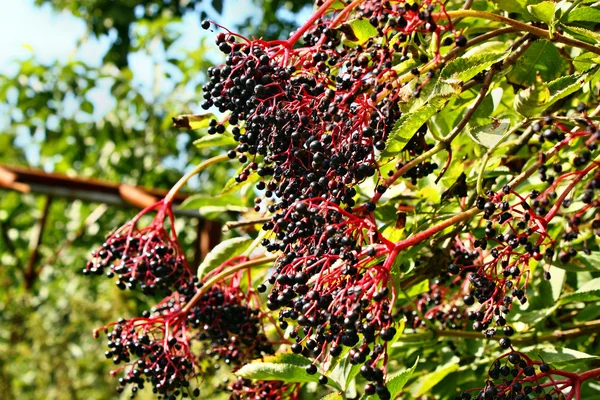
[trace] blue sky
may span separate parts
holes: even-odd
[[[0,74],[12,75],[18,70],[15,61],[29,58],[33,54],[35,58],[43,63],[50,63],[56,60],[66,60],[72,57],[89,65],[100,66],[103,58],[114,36],[103,36],[99,38],[90,35],[84,44],[78,47],[78,42],[86,33],[86,26],[84,21],[73,16],[68,12],[57,12],[47,3],[40,7],[35,5],[33,0],[0,0],[0,70]],[[130,55],[129,64],[134,76],[134,83],[149,101],[152,101],[152,88],[155,74],[154,63],[159,63],[163,69],[169,69],[169,64],[164,61],[168,58],[175,57],[183,50],[197,48],[204,37],[212,38],[215,34],[201,30],[199,12],[186,14],[182,23],[176,25],[176,29],[182,33],[181,39],[174,44],[166,55],[161,46],[151,50],[151,54],[137,53]],[[257,21],[261,19],[260,10],[252,4],[252,0],[231,0],[224,2],[223,15],[211,15],[211,10],[207,10],[210,17],[225,26],[232,26],[245,20],[250,15]],[[101,83],[87,95],[94,106],[93,120],[100,120],[114,105],[114,100],[110,94],[110,82]],[[39,163],[39,151],[43,138],[43,131],[32,137],[28,129],[23,126],[19,132],[16,144],[27,148],[27,155],[32,166]],[[0,132],[9,120],[2,103],[6,100],[0,98]],[[64,109],[76,115],[78,109],[78,103],[71,104],[67,101],[64,105]],[[173,83],[163,80],[160,89],[168,93]],[[290,18],[290,13],[283,9],[279,14],[283,18]],[[82,119],[89,119],[90,115],[80,113],[75,116]],[[299,20],[305,19],[308,13],[300,13]],[[51,163],[42,167],[52,169]]]
[[[73,55],[77,42],[86,32],[86,27],[84,22],[67,12],[55,12],[48,3],[40,7],[34,5],[34,0],[0,0],[0,37],[4,39],[0,40],[0,72],[6,73],[11,71],[12,61],[28,57],[32,51],[41,62],[50,62],[57,59],[65,59]],[[98,39],[91,35],[86,43],[78,51],[75,56],[89,64],[100,65],[103,55],[109,47],[110,39],[105,36]],[[174,50],[185,48],[193,48],[206,33],[199,26],[199,19],[197,14],[188,14],[179,28],[185,33],[180,41],[176,45]],[[238,0],[234,2],[225,2],[224,16],[218,19],[225,25],[232,25],[236,22],[244,20],[248,15],[256,15],[257,10],[252,4],[250,0]],[[130,60],[132,69],[143,83],[152,72],[150,59],[142,55],[133,55]]]

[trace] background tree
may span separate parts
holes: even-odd
[[[162,2],[59,1],[50,3],[56,11],[69,11],[86,22],[89,31],[77,43],[83,47],[88,36],[108,37],[112,43],[106,54],[98,54],[98,59],[78,60],[76,49],[69,59],[42,63],[34,53],[27,58],[16,60],[9,71],[0,76],[0,105],[5,116],[0,134],[0,164],[32,167],[82,177],[95,177],[110,181],[168,189],[185,169],[213,153],[212,149],[195,150],[188,145],[195,134],[171,128],[173,116],[197,110],[213,44],[200,37],[187,41],[192,47],[171,47],[186,33],[181,18],[190,15],[197,26],[205,15],[221,18],[223,9],[234,9],[236,2]],[[142,311],[148,299],[121,293],[107,281],[90,284],[80,275],[90,252],[114,225],[124,223],[136,213],[135,209],[107,208],[99,203],[63,199],[0,190],[0,320],[0,390],[6,398],[91,399],[114,398],[114,384],[108,374],[109,366],[93,362],[97,354],[103,354],[103,344],[91,338],[92,330],[122,313],[133,315]],[[277,34],[285,35],[294,26],[293,15],[309,2],[294,2],[287,19],[275,16],[282,2],[256,3],[255,12],[267,27],[278,26]],[[127,67],[131,55],[145,55],[153,63],[154,81],[150,87],[135,80],[136,71]],[[227,178],[227,167],[217,168],[211,177],[203,176],[196,184],[211,192],[218,191]],[[193,256],[197,220],[184,218],[179,221],[183,230],[181,238]],[[37,242],[42,219],[46,220],[39,245]]]

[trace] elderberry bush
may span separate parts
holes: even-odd
[[[287,39],[269,41],[239,35],[211,20],[201,25],[212,33],[225,62],[208,69],[201,108],[218,113],[174,117],[175,126],[200,129],[197,147],[223,145],[223,154],[200,165],[173,188],[174,193],[194,174],[215,163],[235,160],[222,195],[230,209],[247,210],[226,223],[229,234],[203,261],[195,278],[177,242],[175,229],[165,228],[165,212],[174,223],[168,198],[142,213],[158,211],[153,224],[138,228],[138,218],[116,232],[94,255],[84,272],[118,276],[117,286],[152,294],[163,288],[168,296],[144,315],[108,325],[108,358],[121,365],[120,391],[130,384],[132,397],[146,385],[163,398],[188,397],[213,386],[214,394],[235,399],[359,398],[514,399],[583,399],[598,395],[597,334],[600,323],[600,212],[600,150],[598,39],[593,30],[595,8],[580,3],[512,5],[508,15],[499,2],[318,1],[309,20]],[[228,375],[226,384],[209,385],[222,365]],[[190,208],[207,200],[201,193],[187,203]]]

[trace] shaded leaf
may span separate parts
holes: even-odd
[[[382,156],[385,157],[393,156],[400,152],[422,125],[426,122],[438,111],[438,107],[428,104],[415,111],[404,114],[397,120],[386,142],[386,149],[382,152]]]
[[[500,141],[502,137],[510,128],[510,119],[504,119],[502,120],[496,120],[489,124],[472,128],[468,132],[472,139],[479,144],[489,149],[495,146]]]
[[[547,40],[540,39],[533,43],[518,60],[513,68],[508,75],[508,81],[525,86],[530,86],[536,82],[536,75],[538,72],[544,81],[550,81],[559,77],[566,67],[566,63],[562,58],[555,45]]]
[[[444,379],[445,377],[459,369],[458,358],[454,357],[451,361],[444,365],[439,367],[434,371],[421,377],[414,383],[412,387],[411,392],[414,397],[418,397],[423,395],[429,392],[431,388],[432,388]]]
[[[576,291],[572,293],[566,295],[561,298],[560,302],[563,304],[574,302],[584,302],[595,301],[600,300],[600,278],[596,278],[589,281]]]
[[[519,92],[515,98],[514,105],[516,111],[527,117],[534,117],[540,115],[541,112],[559,100],[575,92],[580,89],[585,81],[586,75],[571,75],[559,78],[551,82],[542,84],[536,84],[526,89]]]
[[[572,349],[555,347],[550,344],[528,348],[522,350],[531,354],[535,354],[538,358],[544,360],[544,362],[551,364],[555,368],[560,368],[572,364],[589,361],[598,358],[598,356],[592,355]]]

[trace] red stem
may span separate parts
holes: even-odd
[[[417,244],[450,226],[454,225],[465,220],[467,220],[481,212],[483,212],[477,208],[474,208],[458,214],[436,225],[404,240],[397,242],[394,247],[394,251],[400,251]]]
[[[286,41],[287,43],[286,47],[291,48],[303,35],[307,30],[313,27],[314,23],[326,13],[332,5],[339,0],[327,0],[322,6],[318,8],[308,21],[301,27]]]

